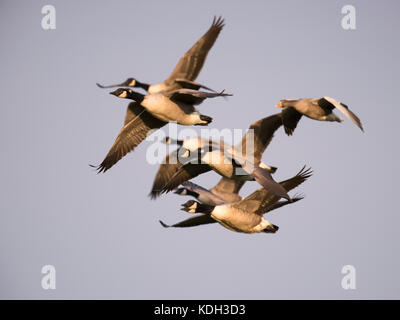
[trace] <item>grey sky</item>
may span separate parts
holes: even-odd
[[[399,260],[400,238],[399,231],[400,219],[395,198],[399,176],[398,127],[399,110],[397,104],[400,47],[398,33],[400,25],[398,1],[106,1],[2,1],[0,8],[1,69],[0,122],[2,154],[0,161],[0,298],[58,299],[63,298],[189,298],[247,298],[262,299],[289,298],[400,298]],[[281,227],[278,233],[249,235],[233,233],[217,225],[182,230],[161,228],[158,219],[171,223],[188,216],[178,208],[188,199],[171,194],[152,202],[148,196],[157,167],[146,164],[145,153],[149,143],[145,142],[105,174],[97,175],[87,166],[102,161],[120,129],[127,104],[95,86],[95,82],[112,83],[133,76],[144,82],[154,83],[165,80],[180,57],[208,28],[215,14],[225,17],[226,25],[209,55],[198,82],[233,93],[233,98],[208,100],[198,108],[215,119],[210,126],[216,128],[247,128],[250,123],[275,112],[274,105],[282,98],[318,97],[328,95],[345,102],[362,119],[365,135],[349,119],[342,123],[322,123],[303,118],[292,138],[280,130],[265,153],[262,161],[280,167],[275,176],[278,181],[293,176],[305,164],[313,168],[314,176],[296,190],[307,195],[304,200],[270,214],[267,219]],[[357,30],[346,31],[341,28],[341,7],[348,3],[357,9]],[[57,273],[57,290],[41,289],[41,267],[48,264],[55,265]],[[47,4],[55,5],[57,30],[46,31],[41,28],[41,7]],[[357,290],[343,290],[341,268],[349,263],[357,269]],[[212,187],[219,179],[213,172],[193,180],[206,187]],[[259,186],[252,181],[242,189],[242,196],[251,192]]]

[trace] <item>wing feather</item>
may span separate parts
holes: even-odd
[[[282,110],[282,122],[284,126],[284,129],[287,135],[292,135],[297,126],[297,125],[300,120],[302,116],[302,114],[297,111],[294,107],[287,107]]]
[[[354,123],[363,131],[364,131],[361,121],[358,117],[358,116],[353,113],[348,107],[348,106],[330,97],[326,96],[319,100],[319,104],[322,105],[326,102],[327,102],[333,106],[332,110],[334,108],[335,108],[339,110],[341,112],[349,119]]]
[[[215,16],[213,22],[213,23],[207,32],[184,54],[181,58],[173,71],[169,77],[166,81],[167,84],[174,82],[174,80],[179,78],[186,79],[192,81],[196,79],[202,68],[206,59],[208,53],[214,44],[219,34],[224,26],[224,20],[220,16],[217,20]]]
[[[121,130],[118,136],[102,163],[97,168],[98,173],[107,171],[122,158],[128,153],[134,150],[147,136],[151,130],[160,128],[167,123],[154,117],[149,113],[139,104],[133,101],[128,107],[128,109],[125,121],[128,121]]]
[[[260,188],[238,203],[236,204],[240,207],[244,202],[249,201],[255,200],[260,202],[260,206],[255,213],[262,215],[270,209],[275,203],[279,201],[280,197],[275,195],[269,191],[263,188]],[[312,170],[309,168],[303,167],[298,174],[291,178],[278,183],[288,192],[296,187],[308,179],[312,174]]]
[[[172,225],[168,225],[161,221],[159,221],[162,226],[166,228],[173,227],[177,227],[182,228],[191,227],[208,224],[215,223],[216,221],[210,215],[204,214],[200,214],[195,216],[177,223]]]

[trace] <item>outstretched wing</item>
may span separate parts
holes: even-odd
[[[162,163],[159,168],[154,179],[152,190],[150,193],[150,197],[153,199],[157,197],[160,193],[156,190],[162,190],[167,183],[179,169],[183,165],[179,160],[179,149],[177,149],[167,155]]]
[[[282,114],[278,113],[273,115],[266,117],[255,122],[250,125],[249,130],[246,134],[242,139],[241,143],[234,148],[242,148],[242,154],[248,157],[252,156],[252,154],[248,154],[248,151],[251,153],[254,152],[254,164],[258,165],[261,161],[262,155],[268,146],[272,139],[275,132],[282,124]],[[253,150],[247,150],[246,149],[249,145],[249,143],[253,143]],[[250,140],[253,139],[253,141]]]
[[[211,190],[212,193],[215,194],[221,198],[226,202],[234,202],[242,200],[238,193],[244,184],[246,182],[244,181],[240,181],[231,179],[224,177],[222,177],[218,183],[218,184],[214,186]]]
[[[231,96],[231,94],[227,94],[223,91],[218,93],[210,92],[199,91],[191,89],[180,89],[170,92],[166,93],[166,94],[172,101],[179,102],[183,102],[194,105],[197,105],[201,103],[207,98],[212,98],[220,96]]]
[[[175,82],[178,84],[183,88],[196,90],[203,89],[210,90],[208,91],[216,92],[216,91],[204,85],[185,79],[175,79]]]
[[[292,198],[292,202],[286,200],[282,201],[279,201],[270,206],[266,212],[269,212],[277,209],[287,205],[290,204],[291,204],[303,199],[305,197],[301,196],[297,196],[297,195],[293,197]]]
[[[330,97],[326,96],[322,98],[318,100],[318,104],[323,108],[327,108],[331,110],[335,108],[342,112],[345,116],[358,126],[364,132],[362,124],[360,120],[353,112],[349,110],[348,106]]]
[[[298,123],[302,116],[302,114],[297,111],[294,107],[287,107],[282,110],[282,123],[283,123],[286,134],[290,136],[294,133],[295,128],[296,128]]]
[[[105,172],[109,169],[128,153],[134,150],[147,136],[147,135],[151,130],[160,128],[167,123],[154,117],[149,113],[138,103],[132,102],[128,107],[127,119],[124,121],[128,121],[121,130],[118,136],[107,155],[101,164],[97,167],[98,173]]]
[[[214,44],[218,36],[224,25],[224,20],[220,17],[217,19],[214,17],[213,23],[207,32],[184,54],[181,58],[173,71],[167,80],[165,82],[170,85],[175,79],[186,79],[192,81],[196,79],[201,70],[206,59],[208,53],[211,48]]]
[[[166,228],[173,227],[181,227],[179,228],[192,227],[207,224],[215,223],[216,221],[210,215],[204,214],[200,214],[195,216],[177,223],[172,225],[168,225],[161,221],[162,220],[159,221],[162,226]]]
[[[187,163],[189,164],[182,165],[170,176],[170,174],[172,170],[166,174],[157,174],[153,184],[153,187],[150,194],[151,198],[156,198],[163,193],[169,192],[177,188],[180,184],[193,178],[203,173],[207,172],[211,170],[210,166],[206,164],[197,164]],[[170,179],[166,179],[169,175]]]
[[[280,197],[275,195],[269,191],[263,188],[260,188],[238,203],[237,204],[239,207],[243,202],[244,204],[248,201],[259,201],[260,204],[255,213],[262,215],[266,212],[278,201],[279,201]],[[311,168],[307,169],[303,167],[298,174],[291,178],[280,182],[279,184],[288,192],[296,187],[308,179],[312,174]]]
[[[201,186],[189,181],[185,181],[182,185],[186,190],[192,191],[204,197],[213,202],[214,205],[219,205],[227,202],[222,198],[208,190],[202,187]]]
[[[138,111],[140,112],[144,111],[136,106],[139,104],[136,102],[132,102],[128,105],[124,121],[124,126],[133,119],[138,116]]]
[[[252,177],[265,189],[269,192],[275,195],[278,199],[282,197],[288,199],[286,200],[290,200],[290,198],[285,188],[283,187],[272,178],[271,173],[267,170],[263,168],[259,167],[255,167],[253,171],[251,173]]]

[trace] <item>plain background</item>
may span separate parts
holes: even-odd
[[[363,298],[400,298],[399,215],[397,206],[398,152],[399,25],[399,1],[104,1],[53,1],[2,1],[0,5],[1,72],[0,83],[0,136],[1,146],[0,169],[0,298],[56,299],[65,298],[180,299],[209,298],[237,299],[318,298],[348,299]],[[323,123],[304,118],[291,138],[279,130],[262,160],[280,168],[275,176],[278,181],[293,176],[305,164],[312,167],[315,175],[295,191],[306,194],[304,200],[270,214],[266,218],[281,227],[278,233],[248,235],[231,232],[216,224],[183,230],[162,228],[157,220],[173,223],[187,217],[178,206],[189,199],[170,194],[152,202],[148,196],[157,167],[146,162],[145,155],[149,142],[145,142],[105,174],[97,175],[87,164],[100,164],[120,130],[127,104],[95,86],[95,82],[114,83],[132,76],[144,82],[155,83],[166,79],[180,57],[210,26],[213,16],[222,14],[227,23],[209,55],[198,82],[233,93],[232,98],[207,100],[199,109],[214,118],[213,128],[247,128],[249,124],[276,111],[273,107],[280,99],[290,98],[331,96],[346,103],[361,119],[365,127],[364,135],[348,118],[342,123]],[[357,30],[346,31],[341,26],[341,8],[348,3],[356,7]],[[56,7],[56,30],[41,29],[41,7],[50,3]],[[56,290],[43,290],[41,268],[48,263],[56,268]],[[341,268],[348,263],[356,268],[356,290],[343,290]],[[206,187],[212,187],[219,179],[213,172],[193,180]],[[247,195],[258,187],[255,182],[246,184],[240,194]]]

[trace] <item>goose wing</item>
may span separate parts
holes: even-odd
[[[260,202],[260,204],[256,211],[257,214],[262,215],[266,212],[270,210],[271,206],[278,202],[280,198],[264,188],[260,188],[238,203],[239,206],[241,202],[242,203],[246,203],[247,201],[251,201],[255,200]],[[311,168],[307,169],[303,167],[298,174],[291,178],[280,182],[279,184],[288,192],[296,187],[308,179],[312,174]]]
[[[181,185],[184,186],[187,190],[195,192],[204,197],[206,197],[213,202],[214,202],[214,205],[219,205],[227,202],[222,198],[208,190],[194,183],[189,181],[186,181]]]
[[[292,197],[292,202],[286,200],[282,201],[279,201],[270,206],[266,212],[271,212],[269,211],[275,210],[282,207],[293,203],[303,199],[305,197],[301,196],[296,196]]]
[[[144,111],[137,107],[138,102],[132,102],[128,105],[127,110],[125,116],[124,122],[124,126],[134,118],[137,116],[138,116],[138,111]]]
[[[240,168],[246,173],[251,176],[262,186],[266,189],[271,191],[274,194],[281,197],[291,200],[285,189],[273,179],[270,172],[251,161],[248,157],[245,157],[238,153],[236,148],[232,151],[228,148],[223,148],[224,154],[227,158],[231,158],[236,167]]]
[[[252,156],[246,151],[254,152],[254,163],[258,165],[261,161],[262,155],[268,146],[272,139],[276,130],[282,125],[282,113],[278,113],[259,120],[251,124],[247,133],[242,139],[241,143],[236,146],[236,148],[241,147],[242,155]],[[246,150],[249,142],[252,142],[254,150]]]
[[[159,221],[162,226],[166,228],[173,227],[181,227],[179,228],[192,227],[207,224],[215,223],[216,221],[209,215],[204,214],[200,214],[195,216],[177,223],[172,225],[168,225],[161,221],[162,220]]]
[[[286,198],[287,200],[291,200],[285,188],[283,187],[272,178],[271,173],[267,170],[263,168],[259,167],[255,167],[251,173],[251,176],[265,189],[269,192],[273,194],[275,196],[279,198]]]
[[[181,184],[203,173],[207,172],[211,170],[210,166],[206,164],[197,164],[187,163],[178,167],[168,168],[168,172],[157,175],[154,181],[152,189],[150,195],[151,198],[156,198],[162,194],[169,192],[177,188]],[[171,172],[175,169],[174,173]]]
[[[121,130],[119,134],[107,155],[101,164],[97,168],[98,173],[105,172],[109,169],[128,153],[134,150],[147,136],[151,130],[160,128],[167,123],[154,117],[149,113],[139,104],[133,101],[128,107],[127,118],[125,121],[129,120]]]
[[[240,200],[239,192],[243,185],[244,185],[245,181],[239,181],[231,179],[224,177],[222,177],[218,183],[218,184],[214,186],[211,190],[212,193],[224,199],[225,202],[231,202]]]
[[[296,128],[298,123],[302,116],[303,115],[299,112],[293,107],[287,107],[282,110],[282,121],[284,128],[286,134],[290,136],[294,133],[295,128]]]
[[[169,77],[165,82],[168,84],[173,83],[175,79],[186,79],[191,81],[195,80],[200,72],[205,61],[208,53],[211,48],[214,44],[224,25],[224,21],[220,16],[217,20],[215,16],[213,22],[213,23],[207,32],[184,54],[181,58],[173,71]]]
[[[201,103],[207,98],[212,98],[222,96],[231,96],[231,94],[227,94],[223,91],[218,93],[213,92],[209,92],[199,91],[191,89],[179,89],[165,94],[170,98],[170,100],[177,102],[182,102],[194,105],[197,105]]]
[[[178,171],[182,164],[179,160],[179,149],[177,149],[167,155],[164,160],[162,164],[160,165],[153,182],[152,190],[150,193],[150,197],[154,199],[160,194],[157,190],[162,190],[166,183],[172,178],[176,171]]]
[[[177,83],[183,88],[197,90],[202,89],[200,88],[214,92],[216,92],[216,91],[204,85],[185,79],[175,79],[176,84]]]
[[[349,110],[348,106],[330,97],[326,96],[322,98],[318,100],[318,105],[325,110],[327,110],[331,111],[335,108],[342,112],[345,116],[358,126],[364,132],[362,124],[360,120],[353,112]]]

